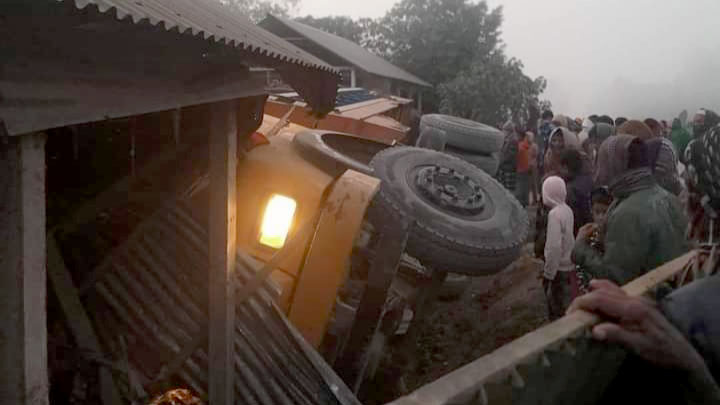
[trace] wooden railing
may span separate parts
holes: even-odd
[[[526,402],[517,400],[522,389],[526,387],[527,378],[534,378],[538,373],[525,375],[526,365],[551,367],[548,354],[560,351],[574,355],[576,351],[573,343],[589,336],[591,327],[599,322],[598,317],[585,311],[577,311],[525,335],[470,363],[386,405],[442,405],[474,403],[481,404],[500,404]],[[709,275],[714,272],[717,252],[711,246],[688,253],[655,269],[627,284],[622,289],[631,296],[639,296],[652,294],[662,287],[677,288],[695,279]],[[547,403],[532,400],[528,403]],[[505,389],[496,389],[503,385]]]

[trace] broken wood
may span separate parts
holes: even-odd
[[[50,234],[47,239],[47,267],[48,275],[54,291],[62,308],[63,313],[77,345],[80,350],[86,350],[95,353],[103,353],[96,333],[79,297],[78,291],[73,282],[72,277],[65,264],[55,240],[54,235]],[[100,371],[100,388],[103,404],[108,405],[121,405],[122,401],[109,369],[102,367]]]

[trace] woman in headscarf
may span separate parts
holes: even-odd
[[[558,127],[553,130],[549,139],[550,140],[549,147],[545,157],[545,168],[543,180],[551,176],[567,177],[567,170],[563,165],[562,159],[565,151],[572,150],[580,151],[579,143],[576,135],[565,127]],[[548,210],[545,204],[538,204],[536,213],[535,254],[537,258],[542,258],[544,253],[544,248],[546,241],[546,234],[548,214]],[[592,173],[592,164],[587,156],[582,152],[581,157],[583,162],[580,174],[588,174]]]
[[[564,150],[571,149],[579,150],[580,148],[579,140],[575,134],[566,128],[563,127],[559,127],[554,129],[549,138],[550,144],[549,148],[545,156],[545,170],[544,174],[545,178],[555,175],[560,175],[562,171],[561,157]]]
[[[578,285],[575,269],[571,256],[574,243],[573,228],[573,212],[566,203],[566,184],[560,177],[552,176],[544,181],[542,189],[543,201],[549,210],[547,229],[547,242],[544,249],[545,262],[543,272],[543,285],[548,303],[550,319],[554,320],[563,316],[573,298],[577,295]]]
[[[682,182],[678,172],[679,158],[672,143],[669,139],[662,137],[656,137],[647,141],[648,150],[650,162],[650,167],[654,177],[660,186],[672,194],[679,196],[683,190]]]
[[[687,173],[687,211],[692,223],[688,231],[689,238],[693,240],[710,240],[709,231],[713,229],[712,239],[720,241],[720,222],[716,221],[715,226],[710,228],[710,218],[720,212],[720,177],[716,176],[720,169],[720,156],[717,152],[720,148],[720,124],[710,130],[703,136],[692,141],[688,146],[687,155],[688,168]]]
[[[693,119],[693,136],[697,138],[702,137],[710,129],[714,127],[720,123],[720,116],[712,110],[704,109],[700,109],[695,115]]]
[[[616,130],[618,134],[623,134],[632,135],[637,137],[643,141],[645,141],[653,137],[654,135],[651,128],[647,126],[644,122],[637,120],[628,120]]]
[[[605,238],[605,252],[601,254],[589,247],[588,239],[595,229],[595,225],[589,224],[579,230],[573,254],[575,263],[585,267],[593,278],[606,278],[620,285],[624,284],[654,268],[685,253],[690,248],[684,236],[687,221],[679,199],[658,186],[650,170],[647,148],[644,142],[632,135],[620,134],[609,138],[602,144],[598,154],[598,167],[596,173],[596,186],[607,185],[614,200],[608,214]]]
[[[647,143],[649,167],[659,185],[674,195],[679,195],[683,189],[681,181],[677,171],[678,161],[677,153],[671,141],[661,136],[657,136],[647,124],[636,120],[632,120],[625,123],[619,130],[622,133],[636,136]]]
[[[599,123],[592,126],[592,127],[589,131],[588,138],[582,145],[583,150],[588,157],[590,158],[594,165],[597,159],[597,152],[601,144],[608,138],[614,134],[614,127],[605,123]]]
[[[651,130],[653,134],[653,137],[663,137],[663,128],[661,124],[656,119],[652,118],[648,118],[644,120],[644,122]]]
[[[553,126],[558,127],[563,127],[567,129],[569,129],[570,124],[570,120],[567,116],[560,114],[553,116],[552,122]]]

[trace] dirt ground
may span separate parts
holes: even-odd
[[[459,300],[451,301],[438,301],[434,303],[420,329],[414,350],[415,362],[409,362],[406,356],[411,343],[399,338],[393,345],[393,354],[385,360],[382,373],[368,392],[365,403],[383,403],[405,394],[450,372],[537,328],[547,322],[547,309],[539,278],[540,263],[532,259],[532,244],[527,244],[522,257],[501,273],[493,276],[474,278],[470,286]]]

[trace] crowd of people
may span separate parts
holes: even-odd
[[[703,392],[718,401],[720,390],[711,375],[717,378],[720,358],[720,335],[709,337],[712,349],[704,349],[703,360],[692,345],[662,315],[655,304],[629,297],[618,287],[689,251],[699,239],[717,237],[717,230],[707,224],[713,222],[720,203],[720,117],[711,110],[700,109],[686,125],[678,118],[669,125],[664,121],[651,118],[640,120],[593,115],[583,120],[570,118],[544,111],[538,126],[530,131],[521,131],[510,122],[503,127],[506,136],[498,179],[526,207],[535,207],[535,255],[544,262],[541,277],[551,319],[562,317],[568,310],[585,309],[608,317],[612,321],[597,326],[593,332],[597,338],[625,344],[642,357],[658,364],[674,356],[673,351],[684,353],[684,359],[675,361],[673,365],[692,369],[696,378],[705,383]],[[643,321],[648,330],[637,329]],[[663,348],[651,348],[653,342]]]

